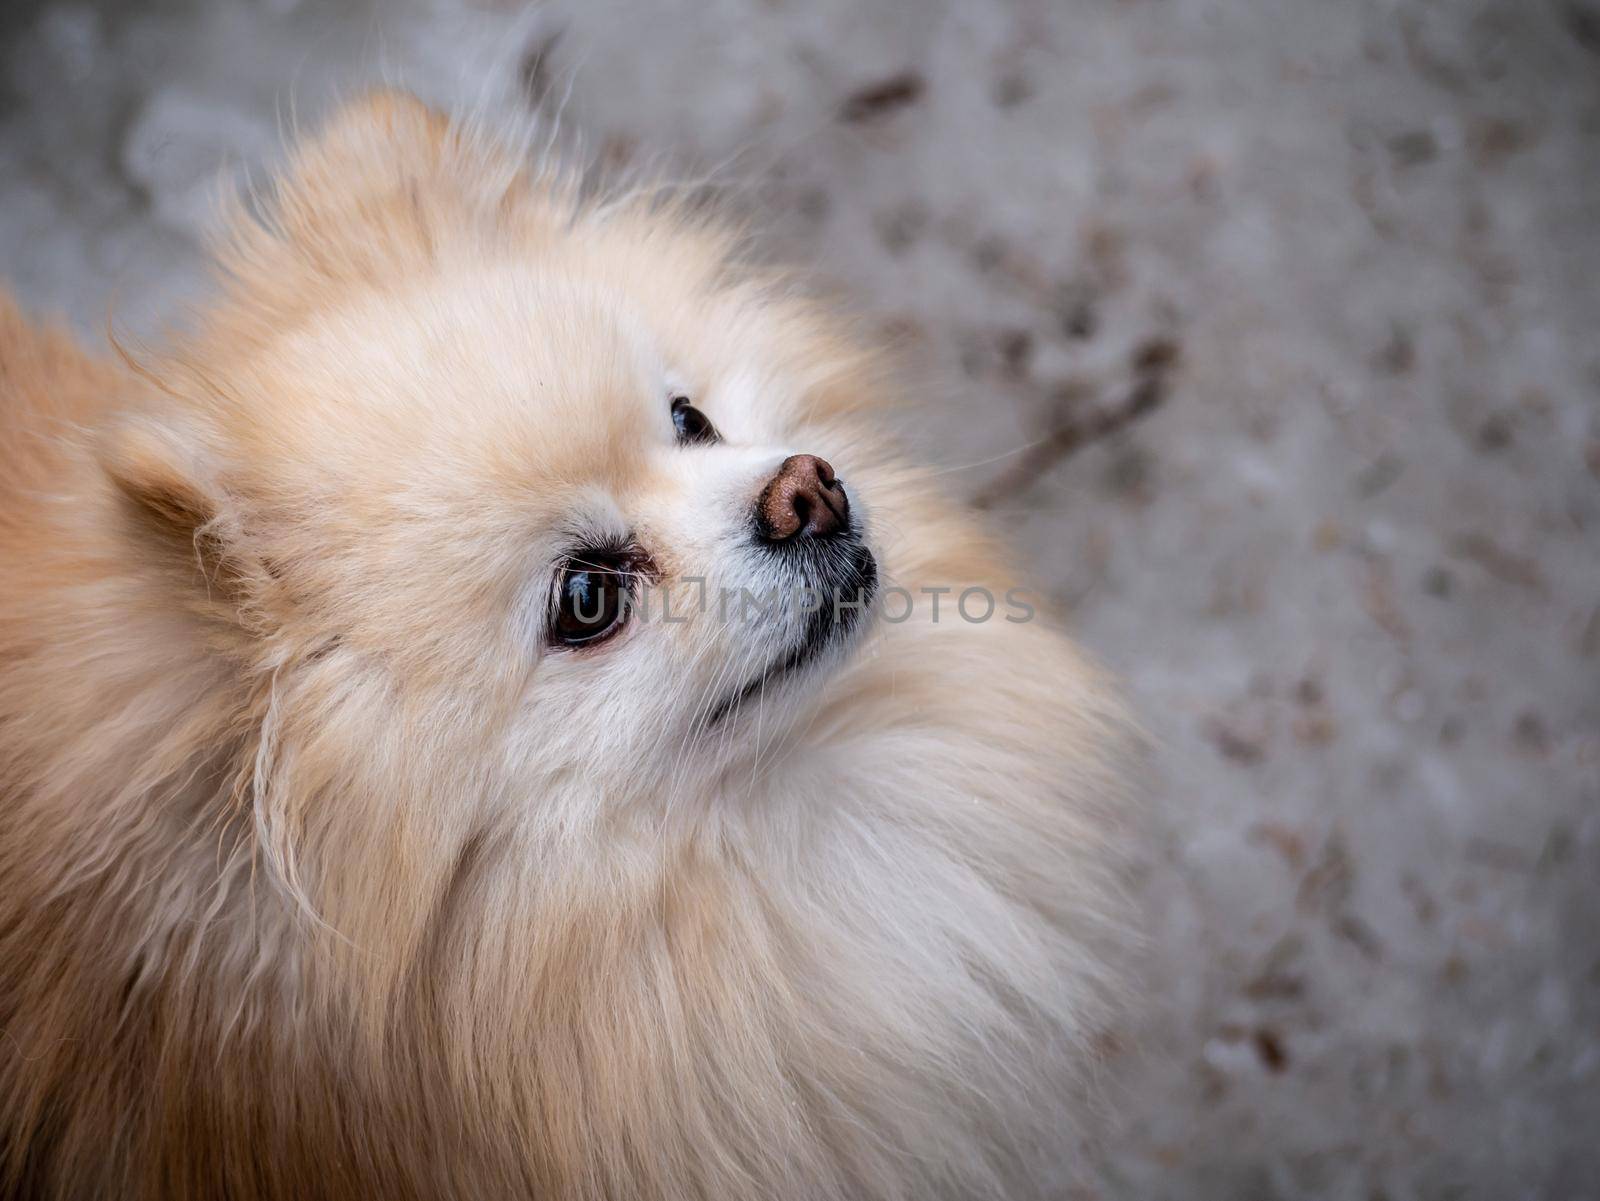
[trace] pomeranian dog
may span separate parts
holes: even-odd
[[[835,1201],[1056,1196],[1067,1173],[1126,934],[1127,726],[1115,692],[1029,605],[980,612],[1017,582],[936,476],[904,464],[877,423],[894,386],[874,355],[777,272],[751,265],[718,222],[658,198],[592,199],[404,95],[380,93],[346,108],[288,162],[263,216],[232,221],[219,300],[168,348],[99,361],[0,308],[0,1196],[36,1198],[485,1198]]]

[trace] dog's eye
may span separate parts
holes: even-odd
[[[556,612],[552,627],[552,638],[558,644],[571,647],[594,645],[619,632],[625,624],[633,574],[629,560],[624,556],[608,552],[589,551],[565,563],[557,581]]]
[[[708,418],[684,396],[677,396],[671,400],[671,412],[679,444],[713,444],[720,441],[720,436]]]

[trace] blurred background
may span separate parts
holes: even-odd
[[[204,293],[203,234],[219,194],[265,174],[289,135],[368,82],[404,83],[440,105],[550,129],[585,163],[709,184],[754,220],[772,257],[793,261],[903,351],[918,408],[906,426],[956,490],[1007,530],[1085,644],[1126,678],[1156,742],[1157,834],[1139,889],[1152,914],[1147,1014],[1109,1042],[1106,1093],[1119,1116],[1085,1197],[1184,1199],[1600,1198],[1600,1],[1582,0],[805,0],[320,3],[291,0],[6,1],[0,14],[0,274],[33,312],[60,315],[100,347],[109,307],[122,329],[151,333]]]

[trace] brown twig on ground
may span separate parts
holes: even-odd
[[[907,71],[863,88],[850,95],[839,108],[839,120],[848,123],[857,123],[875,119],[914,102],[921,96],[925,88],[924,79],[914,72]]]
[[[1178,344],[1166,339],[1153,339],[1141,345],[1133,355],[1134,381],[1122,399],[1114,405],[1083,412],[1068,407],[1053,430],[1040,442],[1028,448],[1018,461],[975,495],[970,503],[977,509],[988,509],[1002,498],[1023,493],[1058,464],[1083,447],[1112,436],[1155,411],[1165,401],[1168,388],[1167,379],[1178,358]]]

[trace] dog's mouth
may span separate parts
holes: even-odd
[[[770,694],[773,690],[805,674],[812,667],[847,645],[863,626],[877,591],[878,575],[876,559],[864,545],[852,547],[846,565],[827,571],[832,580],[809,584],[819,602],[807,617],[800,641],[717,702],[705,722],[711,729],[737,712],[749,699]]]

